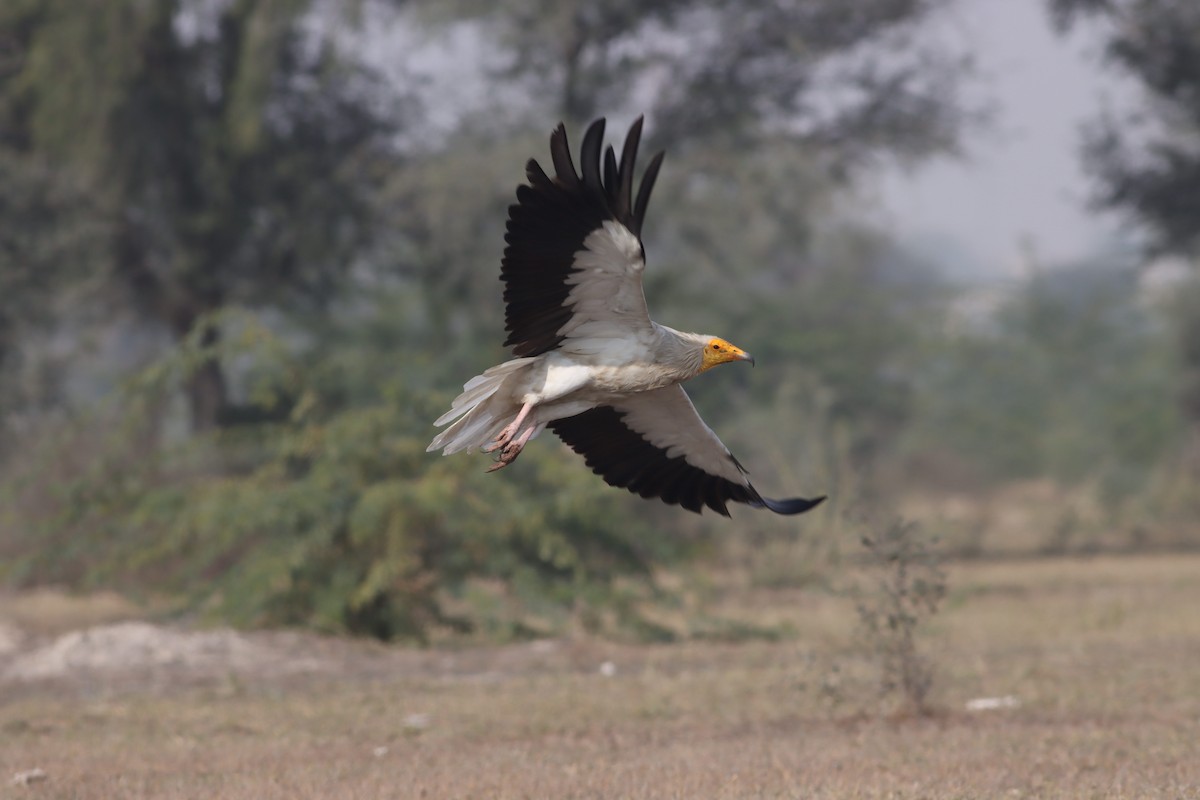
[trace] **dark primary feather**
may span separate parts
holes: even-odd
[[[610,146],[600,162],[606,121],[599,119],[588,128],[581,149],[582,178],[575,170],[564,126],[560,123],[551,137],[550,147],[555,176],[549,177],[534,158],[526,166],[528,184],[517,188],[517,203],[510,206],[501,276],[505,284],[507,346],[512,346],[515,356],[535,356],[556,348],[564,338],[557,333],[571,318],[572,311],[567,305],[570,288],[566,281],[573,269],[573,260],[588,235],[608,220],[618,221],[639,237],[653,184],[664,154],[660,152],[654,157],[642,180],[635,203],[632,197],[633,175],[642,126],[641,117],[629,129],[619,163]]]
[[[589,467],[611,485],[624,488],[645,498],[658,497],[665,502],[699,513],[705,505],[724,516],[730,516],[726,505],[730,501],[745,503],[753,507],[764,507],[778,514],[790,515],[805,512],[822,502],[825,498],[776,500],[762,497],[749,483],[739,484],[689,464],[683,456],[668,457],[664,450],[652,444],[624,423],[622,413],[609,406],[601,406],[571,417],[554,421],[548,425],[565,443],[582,456]]]

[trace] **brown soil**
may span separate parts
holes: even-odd
[[[1200,797],[1200,562],[1194,555],[964,565],[952,569],[947,606],[922,634],[923,651],[936,667],[934,714],[909,716],[878,693],[876,663],[855,638],[853,603],[842,597],[798,590],[750,591],[728,598],[726,613],[787,624],[796,634],[779,641],[636,646],[588,639],[487,647],[418,649],[295,633],[189,629],[145,622],[127,605],[44,595],[0,597],[0,798],[135,798],[680,797],[749,798]]]

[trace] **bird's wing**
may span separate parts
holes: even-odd
[[[746,472],[699,415],[681,386],[676,385],[623,397],[617,402],[549,423],[549,427],[586,460],[587,465],[611,485],[625,488],[645,498],[654,497],[699,513],[704,505],[728,517],[727,502],[732,501],[767,508],[778,514],[797,514],[811,509],[826,498],[774,500],[761,496],[749,482]]]
[[[566,339],[596,336],[635,335],[651,328],[642,288],[644,250],[639,237],[649,197],[664,154],[658,153],[645,171],[635,200],[633,193],[633,171],[643,122],[639,117],[627,135],[619,163],[611,145],[600,162],[605,120],[599,119],[588,128],[581,149],[582,176],[576,173],[562,123],[551,136],[550,148],[555,175],[549,178],[534,158],[527,163],[528,184],[517,188],[517,203],[510,206],[501,276],[505,287],[507,341],[516,356],[535,356],[559,347]]]

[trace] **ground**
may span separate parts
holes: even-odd
[[[136,611],[112,596],[73,600],[49,592],[0,598],[0,798],[955,798],[1200,797],[1200,555],[1157,555],[956,564],[950,568],[948,601],[918,640],[936,670],[931,715],[912,715],[878,693],[873,659],[856,636],[854,602],[841,594],[814,589],[743,590],[725,601],[724,613],[778,626],[788,634],[775,639],[634,646],[583,638],[505,646],[417,649],[293,633],[190,630],[138,621]]]

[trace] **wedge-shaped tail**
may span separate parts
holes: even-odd
[[[471,379],[464,385],[462,393],[453,401],[450,409],[435,421],[435,425],[440,426],[453,423],[434,438],[427,448],[427,452],[442,450],[445,455],[476,449],[485,446],[504,426],[515,411],[509,398],[497,395],[506,381],[535,359],[520,357],[492,367]]]

